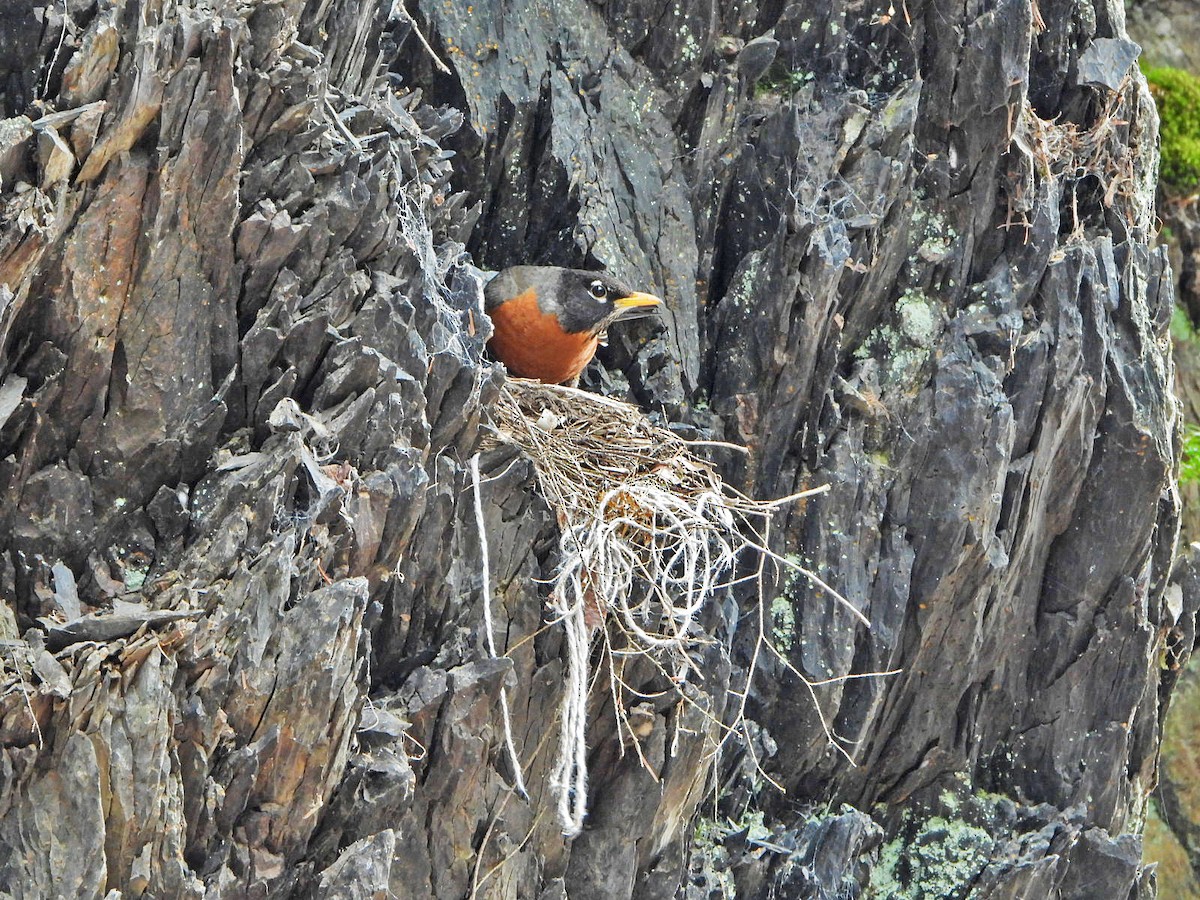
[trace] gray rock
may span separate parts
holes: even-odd
[[[749,41],[738,54],[736,63],[740,75],[752,84],[765,73],[775,59],[779,48],[779,42],[772,37],[762,36]]]
[[[45,19],[0,12],[4,116],[40,119],[73,111],[74,180],[2,191],[0,317],[0,586],[13,628],[34,631],[0,692],[0,889],[16,897],[121,893],[161,896],[671,897],[721,889],[747,896],[848,896],[946,874],[936,863],[965,854],[961,897],[1147,896],[1137,837],[1174,672],[1158,666],[1167,641],[1181,662],[1197,609],[1188,580],[1166,594],[1178,516],[1166,260],[1152,245],[1155,120],[1135,72],[1111,129],[1083,134],[1096,91],[1078,77],[1114,79],[1128,45],[1117,0],[1071,5],[1007,0],[993,9],[905,7],[884,20],[846,4],[586,2],[413,3],[392,23],[377,3],[250,4],[209,13],[74,1]],[[778,512],[771,545],[840,590],[871,628],[801,575],[732,586],[705,611],[695,672],[681,688],[645,659],[597,667],[588,719],[589,815],[578,839],[563,840],[551,778],[564,676],[563,635],[544,613],[559,533],[529,464],[506,449],[480,455],[496,660],[483,633],[482,549],[469,473],[505,375],[486,359],[480,273],[519,261],[603,265],[668,297],[663,324],[619,332],[591,375],[690,435],[745,444],[749,455],[714,450],[714,465],[738,489],[765,499],[828,483],[828,492]],[[503,690],[528,796],[518,792],[499,710]],[[748,76],[773,57],[787,88],[755,92]],[[34,141],[17,136],[3,165],[33,171]],[[638,716],[637,744],[621,743],[612,698]],[[71,576],[83,615],[59,623]]]
[[[1140,45],[1129,39],[1097,38],[1091,43],[1080,57],[1078,77],[1080,84],[1103,86],[1112,92],[1119,89],[1123,80],[1140,54],[1142,49]]]

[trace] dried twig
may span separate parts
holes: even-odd
[[[343,121],[332,103],[327,96],[323,99],[323,104],[328,116],[328,118],[335,128],[351,145],[358,154],[363,153],[363,147],[356,135],[349,129]]]
[[[393,15],[398,6],[400,16],[408,22],[419,41],[431,58],[438,70],[445,74],[451,74],[451,70],[439,57],[421,31],[414,17],[409,13],[404,5],[403,0],[399,0],[393,8]]]
[[[1,695],[9,693],[15,687],[22,695],[26,710],[30,717],[35,736],[36,744],[40,751],[43,747],[43,737],[37,717],[30,698],[28,676],[22,671],[23,667],[17,657],[15,646],[28,655],[28,645],[17,645],[14,641],[14,646],[8,646],[8,658],[15,677],[7,678]],[[26,667],[32,672],[32,665],[27,663]]]
[[[50,82],[57,64],[64,45],[69,26],[72,22],[67,0],[63,0],[62,5],[63,24],[57,44],[49,65],[46,69],[44,78],[38,93],[39,99],[45,98],[49,90]],[[48,17],[48,8],[44,11]]]

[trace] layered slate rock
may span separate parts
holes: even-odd
[[[406,682],[405,660],[476,624],[471,592],[477,561],[444,540],[459,527],[460,462],[473,453],[492,375],[479,364],[489,325],[481,315],[481,276],[462,259],[465,198],[451,192],[449,156],[438,143],[461,123],[461,114],[391,90],[378,74],[385,14],[357,3],[327,4],[316,15],[295,4],[224,11],[186,4],[118,3],[13,23],[5,39],[40,52],[10,59],[7,122],[30,122],[5,175],[4,281],[4,586],[16,630],[32,643],[10,644],[8,660],[32,685],[9,683],[4,702],[3,888],[14,896],[102,895],[111,887],[182,898],[220,890],[258,896],[370,876],[345,863],[321,874],[338,856],[327,813],[366,771],[372,685]],[[407,723],[394,734],[400,782],[416,745]],[[61,140],[75,160],[66,166],[37,152],[46,134]]]
[[[1120,69],[1126,38],[1120,3],[887,4],[590,2],[211,4],[123,0],[1,15],[0,238],[0,507],[6,677],[0,727],[4,769],[0,888],[15,897],[131,891],[166,896],[697,897],[735,888],[744,896],[971,896],[1151,896],[1138,837],[1173,669],[1194,640],[1195,597],[1165,592],[1178,518],[1165,256],[1150,247],[1157,120],[1139,75]],[[772,548],[809,566],[873,621],[870,629],[801,578],[736,589],[707,612],[695,679],[673,686],[645,659],[597,675],[589,724],[590,815],[580,838],[563,840],[550,786],[565,665],[562,635],[543,615],[558,533],[525,461],[504,450],[484,454],[482,489],[498,660],[483,636],[481,542],[467,473],[502,372],[485,362],[480,270],[520,262],[606,265],[669,298],[665,324],[617,333],[590,381],[637,400],[685,434],[746,444],[749,456],[713,451],[729,482],[761,498],[828,483],[830,490],[774,522]],[[516,793],[498,708],[504,686],[529,797]],[[755,652],[759,612],[774,644],[810,680],[836,679],[811,693],[780,660]],[[637,745],[617,732],[614,700],[638,713]]]

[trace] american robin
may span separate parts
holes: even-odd
[[[495,327],[488,347],[512,374],[551,383],[575,382],[595,352],[608,326],[618,320],[644,317],[655,313],[663,302],[656,296],[632,290],[606,273],[545,266],[517,266],[500,271],[485,287],[485,307]]]

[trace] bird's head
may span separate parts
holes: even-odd
[[[533,290],[541,312],[555,315],[563,331],[575,334],[600,335],[615,321],[655,315],[663,304],[658,297],[632,289],[608,273],[554,267],[522,266],[505,270],[501,275],[506,283],[496,286],[512,297]]]

